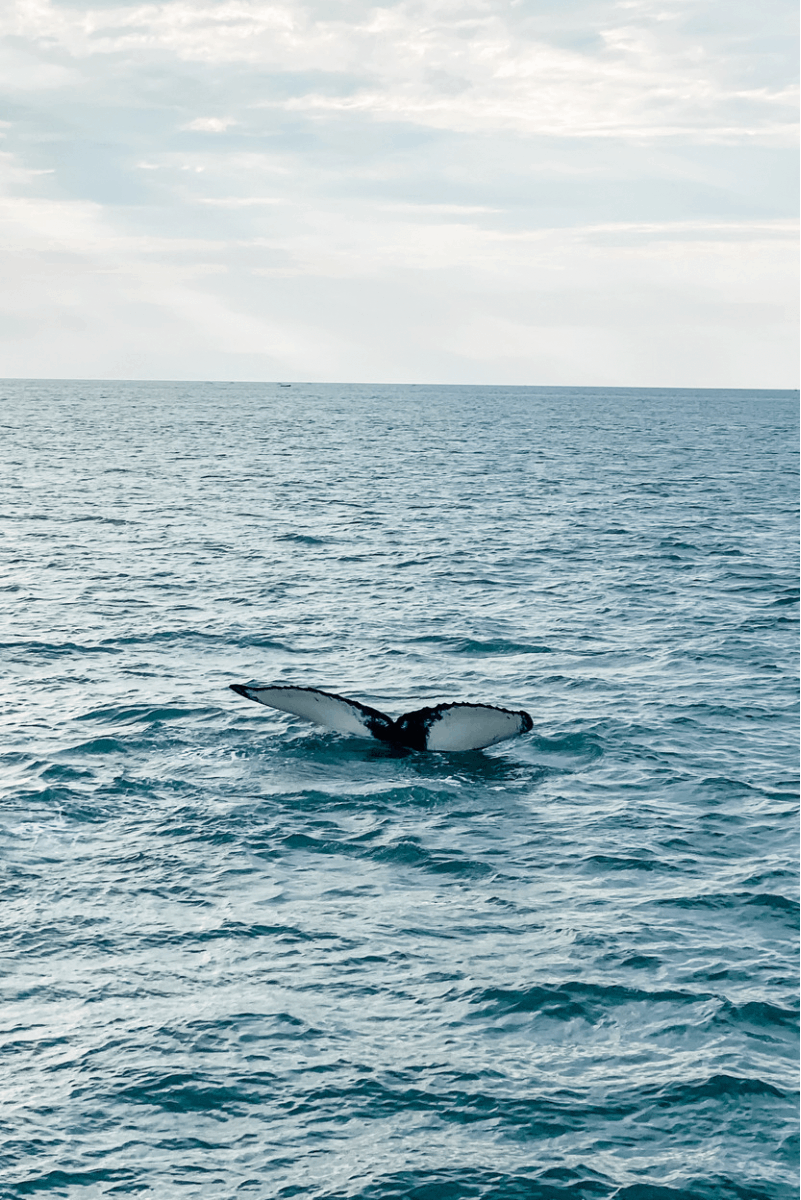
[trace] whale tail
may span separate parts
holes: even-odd
[[[483,704],[453,703],[424,708],[407,713],[395,720],[380,711],[353,700],[312,688],[285,686],[267,686],[231,684],[230,689],[251,700],[301,717],[341,733],[373,738],[394,745],[418,750],[441,751],[463,751],[480,749],[529,731],[533,725],[530,715],[523,710],[515,711]]]

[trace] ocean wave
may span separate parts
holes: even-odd
[[[120,705],[100,708],[77,714],[74,719],[82,721],[96,721],[103,724],[114,725],[132,725],[139,724],[150,725],[192,718],[206,717],[217,714],[217,708],[204,707],[186,708],[178,707],[132,706]]]
[[[799,909],[799,903],[795,898],[773,893],[761,892],[738,892],[714,893],[710,892],[691,895],[680,895],[655,899],[653,903],[658,906],[694,910],[716,910],[741,909],[751,907],[772,910],[779,914],[786,914],[793,921],[797,920]]]
[[[599,1021],[614,1007],[633,1004],[655,1005],[665,1003],[682,1006],[702,1004],[715,999],[714,993],[697,993],[673,989],[661,989],[653,991],[612,984],[606,985],[573,981],[558,984],[538,985],[521,989],[488,988],[470,993],[466,997],[482,1017],[496,1017],[508,1014],[531,1013],[562,1021],[578,1017],[591,1023]]]
[[[119,652],[118,648],[104,643],[98,644],[82,644],[74,642],[67,642],[59,643],[29,640],[0,643],[0,650],[7,650],[24,655],[29,654],[41,657],[45,659],[55,659],[66,656],[77,655],[106,654],[115,654]]]

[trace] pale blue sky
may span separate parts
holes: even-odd
[[[561,1],[419,0],[376,7],[350,0],[323,3],[177,0],[149,3],[6,0],[0,18],[2,221],[0,376],[332,380],[681,386],[797,386],[796,5],[786,0]]]

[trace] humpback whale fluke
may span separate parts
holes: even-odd
[[[452,703],[423,708],[403,715],[395,720],[377,710],[359,702],[313,688],[288,686],[267,686],[231,684],[231,690],[251,700],[304,718],[342,733],[374,738],[392,745],[418,750],[441,751],[463,751],[483,748],[528,731],[534,726],[530,715],[524,711],[514,711],[484,704]]]

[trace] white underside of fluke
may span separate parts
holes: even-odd
[[[524,731],[525,726],[519,713],[484,705],[458,705],[435,710],[437,714],[427,730],[427,749],[433,751],[460,751],[483,748],[518,735]]]
[[[262,704],[296,715],[340,733],[370,737],[374,736],[365,722],[365,710],[357,704],[343,698],[317,690],[292,687],[253,687],[245,685],[242,692],[249,698]]]

